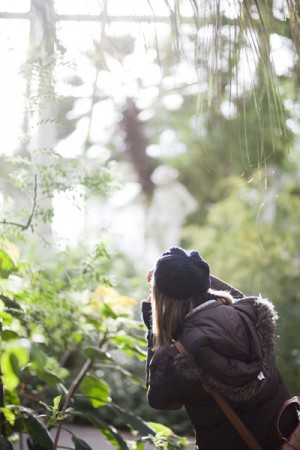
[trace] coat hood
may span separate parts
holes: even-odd
[[[236,402],[253,400],[259,394],[268,382],[274,369],[276,338],[276,326],[277,314],[272,303],[266,299],[259,297],[248,297],[237,301],[231,305],[224,305],[218,301],[202,305],[191,312],[186,319],[179,339],[185,347],[188,353],[179,353],[175,358],[175,367],[177,372],[187,380],[195,381],[199,380],[205,386],[215,389],[227,399]]]

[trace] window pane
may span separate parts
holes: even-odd
[[[0,36],[0,59],[5,69],[0,72],[0,123],[4,124],[1,129],[0,154],[12,155],[21,141],[24,109],[24,95],[26,91],[26,83],[24,78],[20,73],[20,68],[26,59],[29,33],[29,22],[26,20],[1,19]]]
[[[28,12],[30,8],[30,0],[1,0],[0,3],[0,12]]]
[[[73,15],[78,14],[82,14],[95,15],[100,14],[103,8],[103,1],[99,0],[54,0],[55,11],[59,14],[69,14]]]

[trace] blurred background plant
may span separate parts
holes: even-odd
[[[139,300],[148,296],[145,276],[158,254],[171,244],[197,248],[209,262],[214,273],[248,294],[261,294],[272,299],[279,311],[279,362],[291,392],[299,392],[300,342],[296,332],[299,319],[299,132],[299,2],[295,0],[256,1],[252,0],[156,1],[79,0],[75,2],[48,0],[1,0],[0,56],[6,70],[1,72],[1,96],[0,115],[3,126],[0,141],[0,239],[1,335],[0,444],[9,450],[21,431],[29,433],[33,450],[59,448],[59,434],[63,422],[90,423],[101,430],[115,448],[143,448],[148,439],[156,448],[184,448],[188,443],[177,436],[191,432],[183,411],[161,412],[149,409],[144,385],[145,331],[139,317]],[[126,441],[116,429],[133,429],[139,434],[134,443]],[[73,443],[76,450],[89,448],[74,435]]]

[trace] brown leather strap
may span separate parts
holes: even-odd
[[[187,353],[185,348],[182,343],[178,340],[176,340],[175,343],[175,345],[177,349],[180,353]]]
[[[300,419],[300,398],[299,396],[295,396],[285,401],[280,408],[276,416],[276,422],[275,420],[277,434],[279,439],[284,440],[282,441],[287,441],[287,440],[282,434],[280,431],[279,423],[280,423],[281,416],[284,411],[288,406],[292,404],[296,406],[298,410],[299,421]]]
[[[262,450],[261,447],[245,425],[230,406],[224,398],[217,392],[211,389],[207,389],[206,385],[204,388],[211,394],[229,420],[248,446],[250,450]]]
[[[229,420],[245,442],[248,446],[250,450],[262,450],[261,446],[258,443],[251,433],[227,402],[220,394],[206,385],[203,384],[204,389],[209,393],[210,393],[224,413]],[[186,352],[185,348],[179,340],[175,341],[175,345],[177,349],[181,353]]]

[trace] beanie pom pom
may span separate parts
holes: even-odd
[[[192,250],[190,253],[190,256],[194,264],[199,268],[203,270],[205,270],[209,273],[210,272],[209,265],[204,261],[196,250]]]

